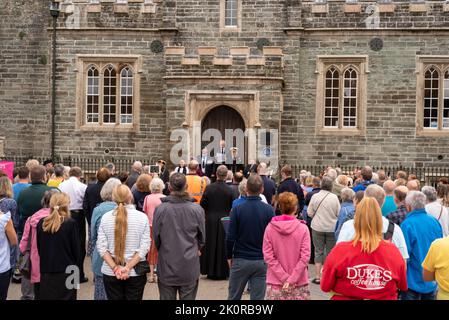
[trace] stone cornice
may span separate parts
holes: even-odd
[[[128,32],[150,33],[164,32],[171,33],[177,33],[179,32],[178,28],[81,28],[77,29],[67,28],[57,28],[57,32],[75,32],[79,33],[80,32],[94,32],[92,33],[101,32],[109,33],[114,32],[114,33],[119,32],[123,32],[130,33]],[[47,31],[51,31],[53,30],[50,26],[47,30]]]
[[[338,34],[345,35],[348,33],[361,35],[365,34],[380,35],[393,35],[416,34],[422,34],[431,35],[436,33],[441,34],[449,34],[449,27],[429,28],[381,28],[377,29],[357,28],[304,28],[300,27],[296,28],[294,27],[292,28],[284,28],[283,30],[286,34],[291,35],[304,34]]]

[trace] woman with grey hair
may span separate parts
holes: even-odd
[[[21,253],[25,253],[27,249],[28,243],[31,239],[30,248],[30,253],[31,268],[30,281],[34,289],[35,300],[39,300],[40,284],[40,258],[37,246],[37,227],[40,220],[50,215],[50,200],[53,195],[61,192],[57,189],[50,189],[44,193],[44,195],[41,201],[42,208],[30,217],[27,219],[21,241],[19,247]]]
[[[104,214],[115,209],[117,205],[112,200],[112,193],[115,187],[122,184],[120,180],[116,178],[110,178],[104,184],[100,192],[100,197],[104,202],[95,207],[92,213],[91,228],[91,238],[93,251],[92,254],[92,270],[94,274],[94,281],[95,285],[94,296],[94,300],[107,300],[106,292],[105,292],[103,280],[103,275],[101,271],[103,260],[98,252],[96,244],[98,236],[98,231],[102,218]]]
[[[422,193],[426,194],[427,202],[425,208],[427,213],[431,215],[437,219],[442,227],[444,237],[449,236],[449,213],[447,208],[437,201],[437,192],[435,188],[431,186],[424,186],[422,189]]]
[[[143,206],[143,210],[147,215],[149,220],[150,228],[151,239],[151,244],[148,256],[148,260],[150,267],[150,271],[149,282],[153,283],[157,281],[156,277],[154,273],[155,266],[157,265],[157,260],[158,254],[153,237],[153,222],[154,212],[157,206],[158,206],[163,202],[160,200],[166,196],[162,193],[165,187],[164,181],[159,178],[153,178],[150,184],[150,188],[151,194],[145,197]]]
[[[321,182],[321,190],[317,193],[313,195],[307,209],[308,216],[312,218],[311,226],[313,243],[315,248],[315,278],[312,282],[315,284],[320,284],[322,266],[327,256],[335,245],[336,241],[334,233],[341,206],[338,197],[332,193],[332,188],[334,180],[328,176],[324,176]]]
[[[341,202],[341,207],[337,222],[335,229],[335,239],[338,239],[339,234],[342,226],[345,222],[354,218],[355,211],[354,200],[355,196],[355,192],[347,187],[342,189],[340,194]]]

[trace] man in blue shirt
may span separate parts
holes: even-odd
[[[17,201],[22,190],[32,185],[29,182],[29,169],[25,166],[18,168],[18,173],[19,181],[13,185],[13,193],[14,199],[17,203]]]
[[[408,213],[401,225],[409,254],[409,258],[407,262],[407,272],[408,292],[401,292],[400,298],[403,300],[434,300],[437,286],[435,282],[424,282],[422,274],[423,274],[422,263],[426,256],[433,241],[443,237],[442,228],[438,221],[432,216],[427,214],[425,209],[426,201],[426,197],[421,191],[410,191],[407,196],[405,202]]]
[[[250,297],[251,300],[263,300],[265,296],[266,286],[266,274],[267,268],[265,264],[262,249],[264,232],[266,227],[274,215],[274,211],[271,206],[262,202],[259,195],[263,192],[263,181],[259,175],[252,175],[248,178],[246,190],[248,195],[246,201],[232,209],[230,216],[230,222],[227,237],[227,257],[230,268],[229,289],[228,300],[240,300],[247,282],[249,281],[251,286]]]
[[[371,180],[373,175],[372,168],[368,166],[366,166],[361,169],[361,174],[363,181],[359,184],[357,185],[353,188],[354,192],[363,191],[365,191],[368,185],[375,183]]]

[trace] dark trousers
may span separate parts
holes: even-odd
[[[165,285],[158,280],[158,287],[160,296],[160,300],[177,300],[177,296],[179,293],[179,300],[195,300],[197,295],[198,287],[198,281],[190,285],[184,286],[171,286]]]
[[[74,288],[67,287],[67,281],[70,274],[62,273],[41,273],[40,285],[38,291],[39,289],[39,300],[77,300],[77,290]]]
[[[435,292],[433,292],[425,294],[414,291],[410,289],[408,291],[404,292],[401,291],[400,294],[400,300],[435,300],[436,294],[435,296]]]
[[[33,284],[34,292],[34,300],[40,300],[40,283],[35,283]]]
[[[10,282],[11,278],[11,270],[9,270],[3,273],[0,273],[0,301],[2,300],[6,300]]]
[[[230,271],[228,300],[241,300],[242,295],[246,285],[249,281],[250,288],[250,300],[264,300],[266,289],[266,277],[267,267],[263,260],[249,260],[238,258],[233,259],[232,267]]]
[[[80,258],[77,264],[78,267],[80,271],[80,279],[83,279],[85,277],[84,268],[84,262],[86,254],[86,221],[85,214],[83,210],[74,210],[72,211],[71,212],[71,218],[72,218],[77,222],[80,240]]]
[[[119,280],[114,276],[103,275],[103,280],[106,293],[108,300],[142,300],[145,287],[147,280],[146,275],[130,277],[126,280]]]

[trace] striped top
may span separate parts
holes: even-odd
[[[144,261],[149,250],[151,242],[149,222],[146,214],[136,210],[134,205],[127,205],[126,207],[128,215],[128,227],[127,231],[124,257],[126,261],[130,261],[136,252],[140,255],[140,261]],[[116,215],[115,210],[105,213],[103,216],[98,230],[97,249],[102,258],[108,251],[114,258],[114,246],[115,242],[114,237]],[[102,273],[109,276],[114,276],[113,271],[106,262],[103,262],[101,270]],[[137,276],[134,270],[131,270],[129,276]]]

